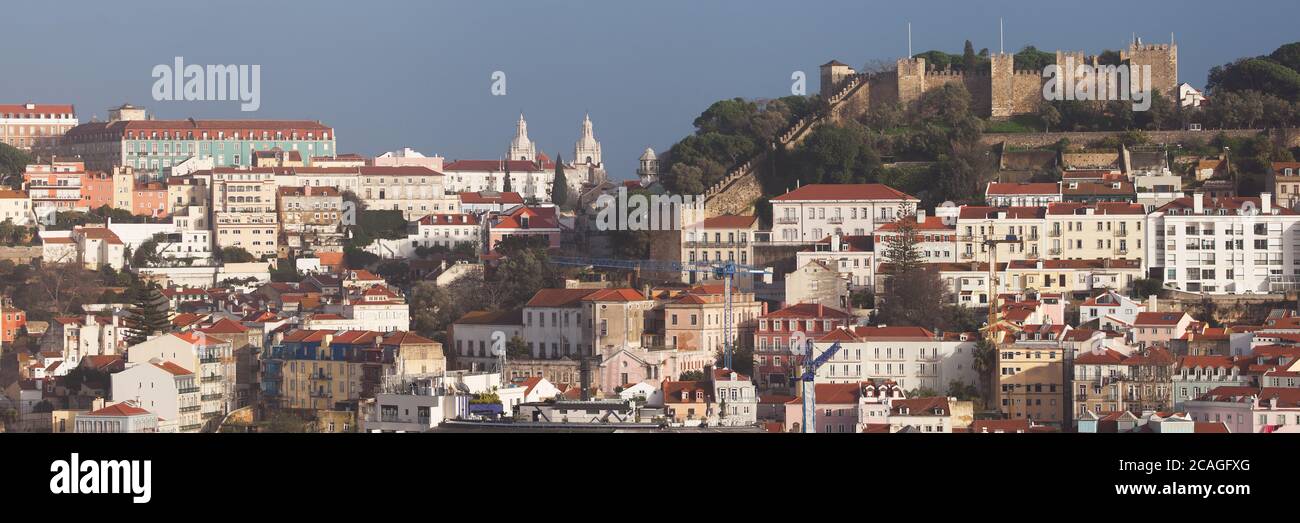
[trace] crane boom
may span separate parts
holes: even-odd
[[[835,342],[815,358],[813,357],[814,345],[813,340],[808,339],[805,346],[804,361],[805,370],[800,379],[803,399],[803,420],[801,426],[801,431],[807,433],[816,433],[815,415],[816,411],[815,392],[815,374],[818,369],[831,359],[841,348],[840,342]]]

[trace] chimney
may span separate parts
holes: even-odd
[[[1152,294],[1147,297],[1147,312],[1157,312],[1158,299],[1157,295]]]
[[[1195,191],[1192,197],[1193,201],[1193,209],[1194,213],[1199,215],[1203,213],[1203,194],[1199,191]]]
[[[1261,204],[1261,214],[1272,214],[1272,193],[1268,192],[1262,192],[1260,196]]]
[[[926,210],[916,210],[916,222],[919,224],[923,224],[926,219]]]

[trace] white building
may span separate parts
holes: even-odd
[[[198,432],[202,425],[199,385],[194,373],[174,363],[159,360],[146,363],[129,364],[126,369],[111,375],[112,402],[127,402],[145,409],[166,420],[175,420],[178,432]]]
[[[1300,243],[1300,213],[1273,205],[1271,192],[1256,198],[1210,198],[1198,193],[1191,197],[1174,200],[1147,216],[1149,234],[1155,234],[1147,243],[1146,257],[1153,270],[1159,269],[1166,285],[1185,291],[1218,294],[1258,293],[1293,289],[1300,280],[1300,259],[1297,255],[1297,247]]]
[[[847,279],[851,289],[870,288],[874,287],[875,265],[875,255],[872,236],[845,236],[834,235],[802,248],[796,254],[796,267],[802,268],[815,261],[835,269]],[[787,302],[798,303],[787,295]]]
[[[809,184],[771,199],[773,222],[772,241],[776,243],[813,243],[834,234],[861,236],[869,235],[881,225],[894,221],[901,210],[914,208],[920,200],[882,184]]]
[[[1080,305],[1080,324],[1095,321],[1099,321],[1098,328],[1104,329],[1125,330],[1131,327],[1138,314],[1149,310],[1145,303],[1131,299],[1124,295],[1109,289],[1088,299]]]
[[[977,374],[974,367],[974,348],[977,341],[974,335],[938,336],[926,329],[918,327],[861,326],[850,329],[840,328],[816,340],[815,348],[817,355],[838,341],[841,345],[840,351],[816,372],[816,383],[856,383],[864,381],[893,381],[904,390],[926,388],[936,391],[946,391],[950,382],[956,380],[969,384],[977,383]]]
[[[36,219],[27,192],[7,189],[0,189],[0,222],[8,221],[17,226],[28,226],[34,224]]]
[[[986,187],[986,205],[998,207],[1039,207],[1062,201],[1062,193],[1060,184],[1053,182],[1040,183],[1036,182],[1017,183],[999,182],[989,182]]]
[[[156,362],[170,362],[195,374],[200,390],[200,423],[209,423],[212,419],[224,416],[235,402],[235,361],[230,341],[195,331],[156,336],[142,343],[130,347],[127,353],[128,363],[142,364]]]

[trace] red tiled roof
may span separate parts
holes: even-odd
[[[89,415],[96,416],[132,416],[150,413],[147,410],[129,405],[124,402],[111,405],[89,413]]]
[[[392,345],[396,346],[409,345],[421,345],[436,344],[437,342],[424,337],[416,333],[407,331],[398,331],[391,334],[382,341],[382,345]]]
[[[799,303],[760,316],[761,319],[776,319],[789,318],[812,319],[848,319],[854,316],[846,312],[819,304]]]
[[[901,200],[920,201],[914,197],[883,184],[809,184],[771,199],[771,201],[801,201],[824,200]]]
[[[170,361],[165,361],[161,363],[153,363],[153,365],[174,375],[190,375],[194,373]]]
[[[646,297],[636,290],[629,288],[617,288],[615,289],[600,289],[593,292],[582,298],[582,301],[614,301],[622,302],[646,300]]]
[[[1005,219],[1040,219],[1045,217],[1046,207],[1027,207],[1023,206],[1001,207],[979,206],[961,206],[959,213],[959,219],[966,220],[998,219],[1000,213],[1005,213]]]
[[[1151,325],[1170,326],[1177,325],[1187,313],[1165,312],[1140,312],[1133,323],[1135,325]]]
[[[721,215],[704,219],[702,226],[706,229],[747,229],[753,227],[759,218],[755,215]]]
[[[524,305],[527,307],[570,307],[575,306],[584,298],[596,291],[596,289],[541,289]]]
[[[1054,182],[1044,182],[1040,183],[1036,182],[1019,183],[997,182],[990,182],[987,186],[986,191],[986,195],[1023,195],[1027,194],[1038,195],[1052,195],[1060,193],[1060,186]]]
[[[520,194],[515,192],[496,192],[492,193],[484,192],[462,192],[458,194],[462,204],[523,204],[524,200]]]

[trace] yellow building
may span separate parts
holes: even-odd
[[[1029,419],[1037,423],[1052,425],[1060,425],[1068,420],[1066,410],[1070,405],[1065,399],[1068,391],[1065,373],[1067,352],[1060,340],[1070,328],[1064,325],[1029,325],[1018,333],[1014,342],[997,346],[998,406],[1007,419]]]
[[[1128,259],[1137,260],[1143,258],[1143,226],[1146,216],[1144,208],[1141,204],[1116,202],[1103,202],[1090,205],[1081,203],[1055,203],[1048,206],[1046,216],[1046,241],[1047,257],[1053,259]]]
[[[989,262],[988,248],[983,244],[987,240],[1005,240],[1009,236],[1014,236],[1023,243],[1005,243],[996,246],[999,263],[1017,259],[1036,259],[1044,256],[1042,246],[1046,207],[999,207],[963,206],[959,212],[956,229],[957,237],[957,262]]]

